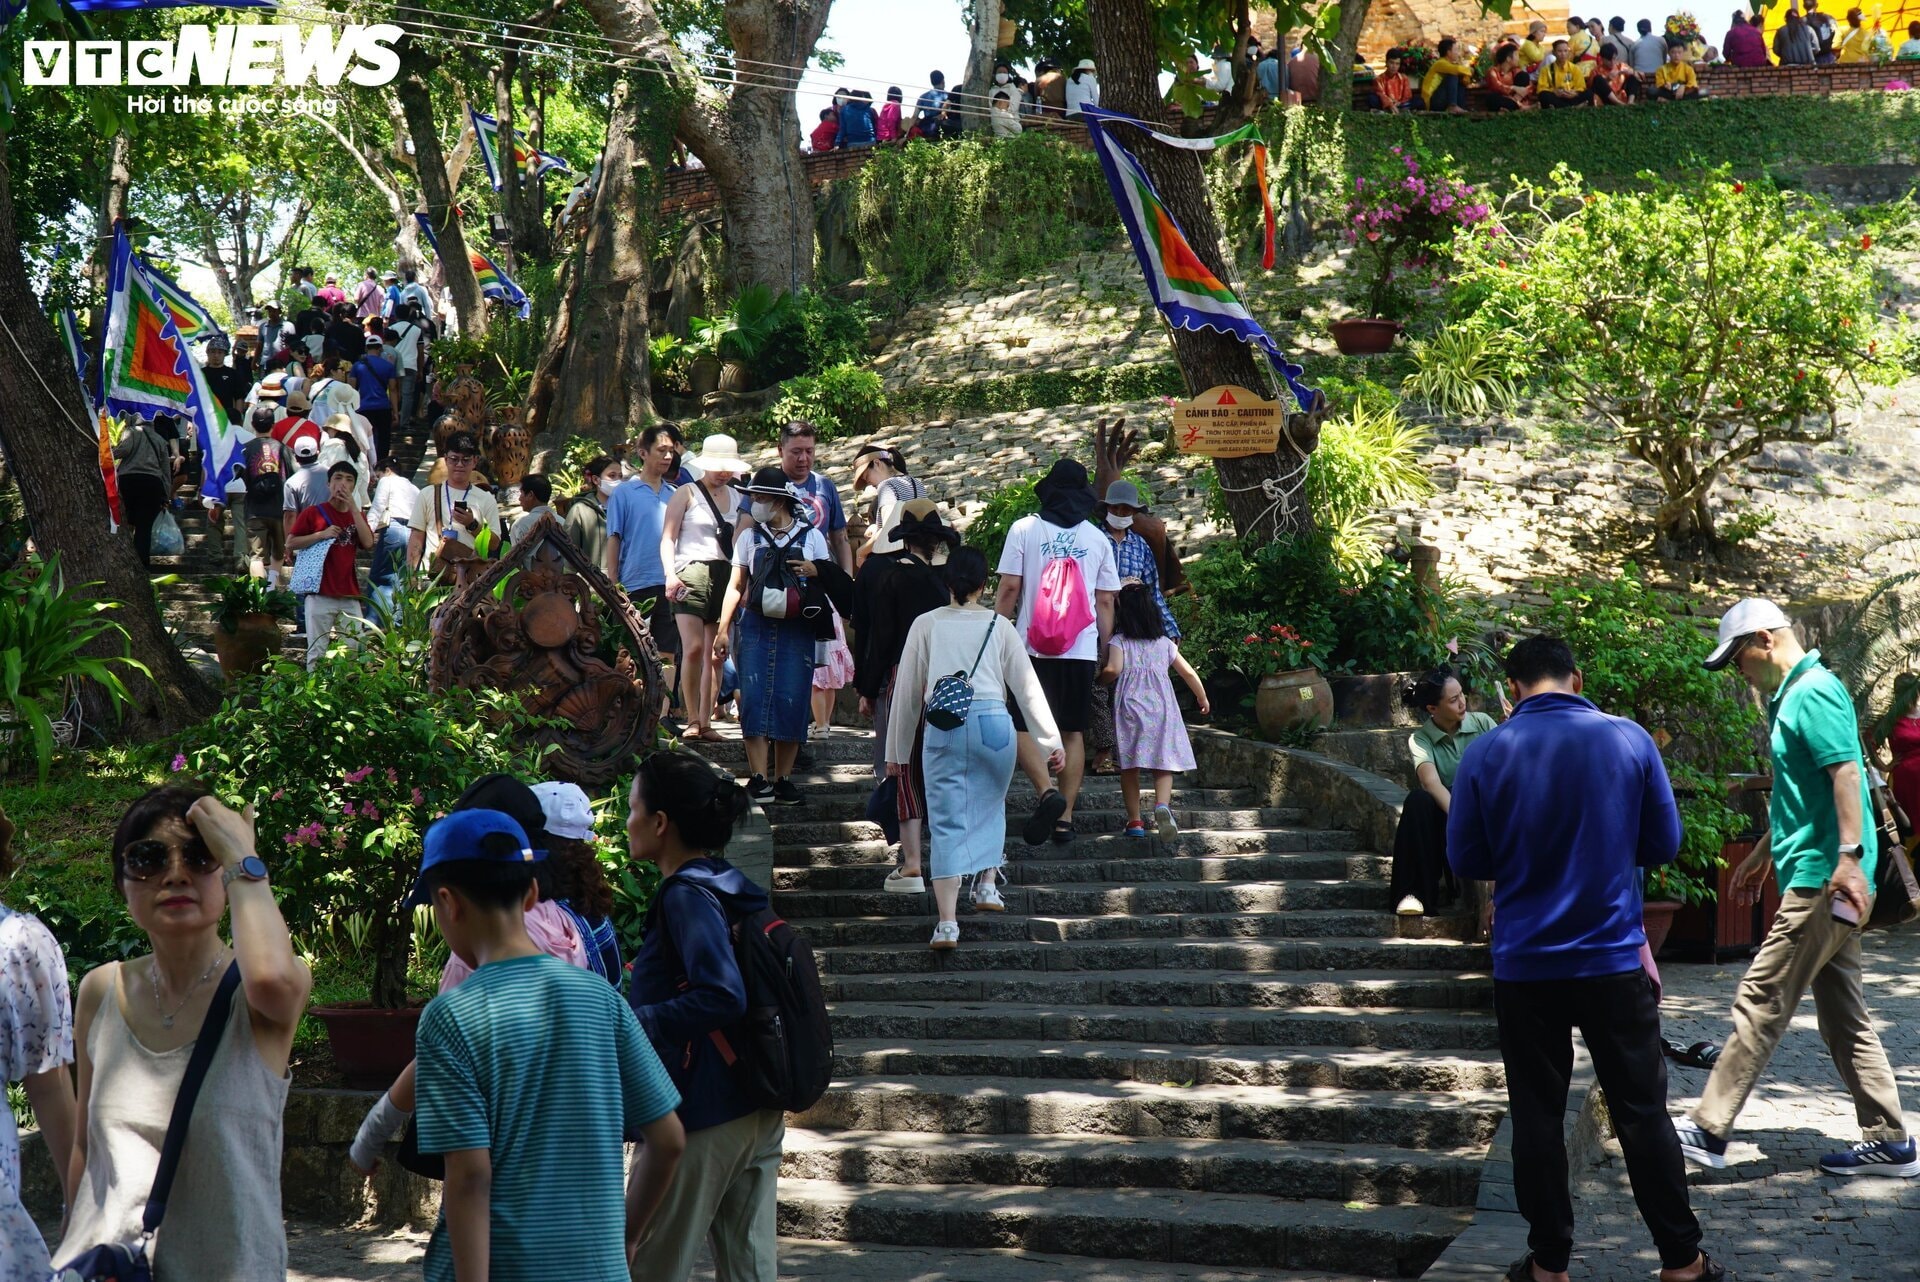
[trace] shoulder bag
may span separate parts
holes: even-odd
[[[991,616],[979,650],[972,666],[966,673],[956,673],[939,678],[927,698],[925,715],[928,724],[939,730],[948,731],[958,729],[966,723],[974,697],[972,678],[994,633],[998,616]]]
[[[140,1237],[132,1244],[115,1243],[94,1247],[56,1269],[55,1282],[152,1282],[151,1245],[167,1210],[167,1203],[187,1139],[190,1117],[231,1013],[231,1004],[241,978],[237,962],[230,963],[214,994],[203,1021],[172,1110],[151,1192],[144,1212]]]
[[[319,593],[327,557],[336,545],[338,538],[330,533],[336,527],[333,521],[323,513],[323,518],[327,523],[328,537],[307,545],[295,553],[295,563],[289,579],[289,590],[299,597]]]
[[[714,517],[718,539],[723,552],[723,559],[731,561],[733,548],[733,529],[721,512],[711,493],[703,483],[696,481],[692,484],[705,501]]]

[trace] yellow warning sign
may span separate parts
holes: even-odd
[[[1228,458],[1253,456],[1273,452],[1278,445],[1285,409],[1280,402],[1261,399],[1256,393],[1233,384],[1212,387],[1190,401],[1176,402],[1173,412],[1176,445],[1181,452]]]

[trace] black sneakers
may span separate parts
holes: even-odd
[[[773,799],[775,795],[775,788],[765,777],[759,774],[753,774],[746,785],[749,797],[753,801],[765,804]]]
[[[772,804],[789,806],[802,804],[803,798],[799,789],[789,777],[774,782],[771,790]]]

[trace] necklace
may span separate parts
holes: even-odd
[[[162,975],[155,957],[150,974],[150,986],[153,991],[156,1013],[160,1016],[163,1028],[169,1030],[173,1028],[177,1016],[198,989],[208,980],[228,951],[222,946],[199,977],[189,988],[181,1000],[170,1013],[163,1009],[159,989]]]

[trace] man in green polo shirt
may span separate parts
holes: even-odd
[[[1733,1009],[1734,1028],[1691,1117],[1674,1121],[1686,1156],[1700,1165],[1726,1167],[1727,1138],[1739,1112],[1791,1021],[1800,998],[1811,988],[1823,1040],[1853,1099],[1864,1139],[1847,1150],[1822,1157],[1819,1168],[1830,1174],[1910,1177],[1920,1173],[1920,1155],[1905,1131],[1896,1082],[1863,998],[1859,925],[1869,917],[1876,852],[1862,844],[1873,831],[1866,818],[1872,813],[1856,716],[1843,683],[1797,641],[1786,613],[1769,600],[1749,599],[1734,606],[1720,622],[1718,644],[1705,663],[1713,671],[1733,663],[1749,684],[1767,696],[1773,778],[1769,832],[1732,878],[1741,903],[1756,901],[1770,859],[1783,900],[1771,929],[1738,988]]]

